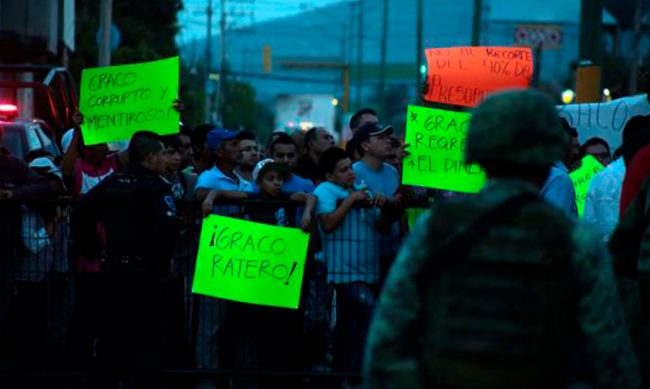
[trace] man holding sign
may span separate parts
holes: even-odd
[[[226,367],[236,370],[279,370],[288,371],[300,368],[299,338],[302,331],[302,312],[295,310],[298,306],[309,236],[293,228],[281,228],[273,226],[294,226],[296,206],[266,203],[261,205],[252,204],[244,208],[248,219],[262,224],[223,218],[215,225],[207,218],[202,231],[211,231],[209,244],[202,238],[193,291],[199,293],[230,300],[223,328],[228,335],[230,355],[224,359]],[[306,202],[301,225],[304,230],[309,231],[315,199],[312,195],[300,192],[285,195],[281,191],[284,181],[290,173],[290,167],[270,159],[266,159],[257,163],[251,175],[259,189],[259,198],[263,200],[289,200]],[[220,194],[221,198],[248,198],[252,195],[241,192],[212,192]],[[264,323],[267,330],[263,333],[259,331],[259,323]],[[232,381],[242,380],[239,376]],[[208,270],[211,277],[206,277]]]
[[[85,116],[85,123],[81,126],[85,145],[91,145],[130,139],[133,133],[142,129],[147,129],[162,135],[179,133],[179,113],[172,105],[178,95],[179,77],[179,57],[167,59],[145,63],[86,69],[82,71],[80,91],[80,110]]]

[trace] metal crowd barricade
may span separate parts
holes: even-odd
[[[177,203],[181,219],[180,228],[167,289],[173,315],[168,323],[177,337],[171,345],[176,357],[168,363],[165,373],[185,383],[182,387],[224,384],[228,382],[253,383],[259,380],[278,383],[290,381],[311,387],[335,387],[344,379],[359,379],[364,333],[354,329],[367,326],[380,286],[380,257],[391,254],[384,252],[385,243],[398,238],[394,229],[382,235],[374,227],[379,218],[379,210],[369,207],[356,207],[348,215],[349,220],[331,234],[312,232],[301,296],[299,332],[295,339],[297,356],[290,365],[266,369],[234,364],[232,358],[247,361],[246,345],[236,327],[246,324],[228,321],[229,312],[240,309],[238,303],[192,294],[191,289],[202,217],[200,203]],[[75,249],[70,232],[73,201],[62,200],[20,206],[20,231],[5,217],[0,217],[0,236],[14,236],[16,249],[0,256],[0,383],[33,382],[54,377],[62,383],[92,382],[92,361],[79,360],[80,336],[79,319],[79,275]],[[245,217],[247,209],[266,206],[264,201],[247,200],[242,202],[221,203],[214,208],[215,213],[233,217]],[[299,204],[273,202],[294,210]],[[357,274],[357,269],[364,269],[365,274]],[[279,357],[285,350],[276,350]]]

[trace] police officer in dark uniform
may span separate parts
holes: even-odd
[[[163,169],[163,144],[157,134],[142,131],[134,134],[128,148],[129,162],[121,173],[113,174],[94,188],[80,201],[76,214],[73,233],[82,255],[92,258],[103,257],[99,323],[96,353],[101,385],[112,388],[121,380],[128,388],[160,387],[160,377],[158,373],[164,362],[165,344],[169,341],[165,329],[166,318],[163,283],[169,272],[171,256],[177,230],[177,216],[172,192],[169,186],[159,176]]]

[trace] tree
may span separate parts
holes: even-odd
[[[258,136],[258,140],[262,141],[266,140],[272,131],[273,125],[273,117],[269,110],[263,105],[256,102],[254,88],[249,84],[238,81],[226,81],[224,103],[222,107],[222,113],[223,123],[226,128],[237,129],[245,129],[254,132]]]
[[[112,52],[111,64],[122,64],[152,61],[178,55],[175,39],[179,29],[177,18],[177,14],[182,8],[182,0],[140,0],[136,1],[122,0],[113,0],[113,22],[121,32],[121,41],[119,47]],[[96,37],[99,26],[99,8],[100,2],[96,0],[76,0],[76,52],[71,56],[70,67],[75,79],[79,80],[82,68],[95,67],[97,63],[99,46],[96,41]]]

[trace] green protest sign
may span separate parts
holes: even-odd
[[[455,112],[408,105],[405,142],[411,145],[408,150],[412,154],[404,159],[402,179],[402,183],[406,185],[413,185],[465,193],[477,193],[484,185],[487,177],[478,165],[465,165],[464,160],[464,152],[466,141],[466,134],[469,124],[470,114],[462,112]]]
[[[579,168],[569,174],[569,176],[573,184],[575,192],[577,209],[579,217],[584,216],[585,203],[589,185],[594,176],[599,172],[604,169],[603,165],[591,155],[586,155],[582,160]]]
[[[428,214],[431,211],[427,208],[406,208],[405,213],[407,217],[407,220],[409,231],[413,231],[415,224],[418,222],[420,218]]]
[[[83,69],[81,78],[79,110],[84,114],[84,122],[81,126],[84,142],[87,145],[130,139],[133,133],[140,130],[148,130],[163,135],[179,133],[179,113],[171,106],[178,95],[179,79],[179,57],[175,57],[152,62],[96,68]]]
[[[214,215],[211,215],[203,221],[201,232],[192,291],[194,293],[247,303],[297,309],[299,302],[309,238],[309,235],[298,229],[274,226]]]

